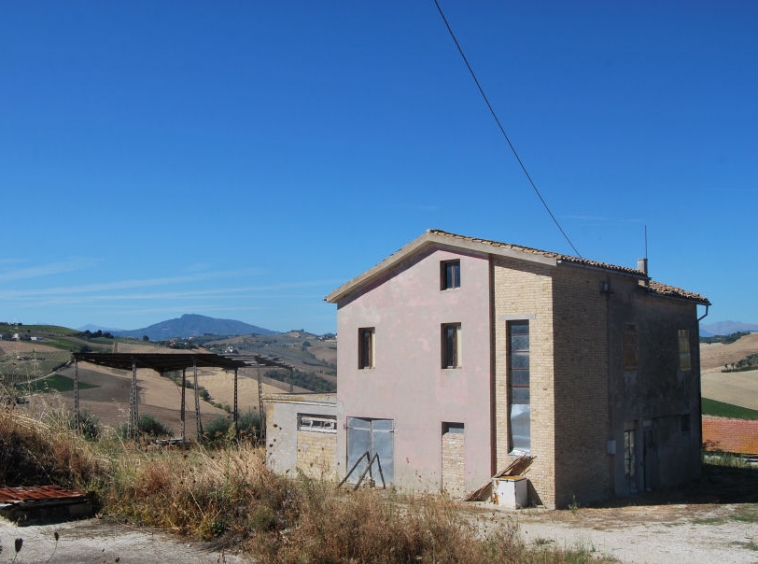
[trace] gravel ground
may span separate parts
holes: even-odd
[[[139,564],[172,563],[201,564],[220,563],[239,564],[253,561],[236,554],[225,552],[207,543],[190,542],[180,537],[156,530],[145,529],[97,518],[51,525],[18,527],[6,520],[0,518],[0,541],[2,545],[0,563],[13,562],[17,564],[30,563],[100,563]],[[16,538],[23,538],[23,546],[16,556],[14,548]],[[60,538],[56,544],[54,534],[57,530]]]
[[[568,548],[582,547],[615,558],[624,563],[650,563],[687,564],[721,562],[744,563],[758,562],[758,524],[754,522],[742,522],[734,518],[742,513],[740,505],[693,508],[686,506],[636,507],[619,512],[614,516],[609,516],[609,510],[579,510],[569,518],[561,521],[551,520],[550,515],[536,516],[527,515],[517,521],[521,537],[528,542]],[[758,510],[753,513],[758,518]]]

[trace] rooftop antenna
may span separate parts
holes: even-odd
[[[647,227],[645,224],[644,228],[644,232],[645,250],[645,258],[647,262],[648,256],[648,242],[647,231]]]
[[[644,233],[645,251],[644,258],[638,259],[638,265],[637,270],[643,273],[646,278],[648,275],[648,253],[647,230],[646,224],[644,228]],[[647,285],[647,278],[644,284]]]

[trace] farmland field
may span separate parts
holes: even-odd
[[[739,372],[723,372],[725,363],[735,363],[751,354],[758,353],[758,333],[752,333],[731,344],[700,344],[702,381],[702,397],[758,411],[758,370]]]

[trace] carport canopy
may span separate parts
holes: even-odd
[[[294,371],[294,367],[277,359],[257,354],[245,354],[235,358],[208,353],[116,353],[76,352],[72,354],[76,366],[80,361],[122,370],[132,370],[132,384],[130,398],[130,427],[136,438],[138,426],[138,400],[136,374],[136,369],[151,369],[161,374],[182,370],[182,403],[181,407],[182,433],[181,441],[185,438],[184,418],[185,410],[185,397],[184,372],[189,368],[220,368],[234,371],[234,404],[233,409],[235,425],[238,420],[237,389],[237,374],[239,368],[249,368],[276,367]],[[79,408],[78,370],[77,368],[74,387],[76,421],[78,428]],[[195,393],[195,406],[197,415],[198,437],[202,436],[202,427],[199,415],[200,408],[198,396]],[[262,414],[261,403],[261,385],[259,373],[258,378],[259,413]],[[197,388],[197,374],[195,370],[195,388]],[[290,392],[293,384],[290,380]]]

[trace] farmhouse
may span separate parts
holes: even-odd
[[[701,439],[698,307],[711,305],[705,297],[650,280],[645,260],[634,269],[519,246],[430,230],[389,257],[328,295],[325,300],[338,306],[338,389],[334,408],[335,470],[340,479],[366,453],[381,464],[383,476],[398,488],[448,493],[458,498],[477,490],[515,460],[525,461],[530,503],[559,507],[681,484],[699,476]]]

